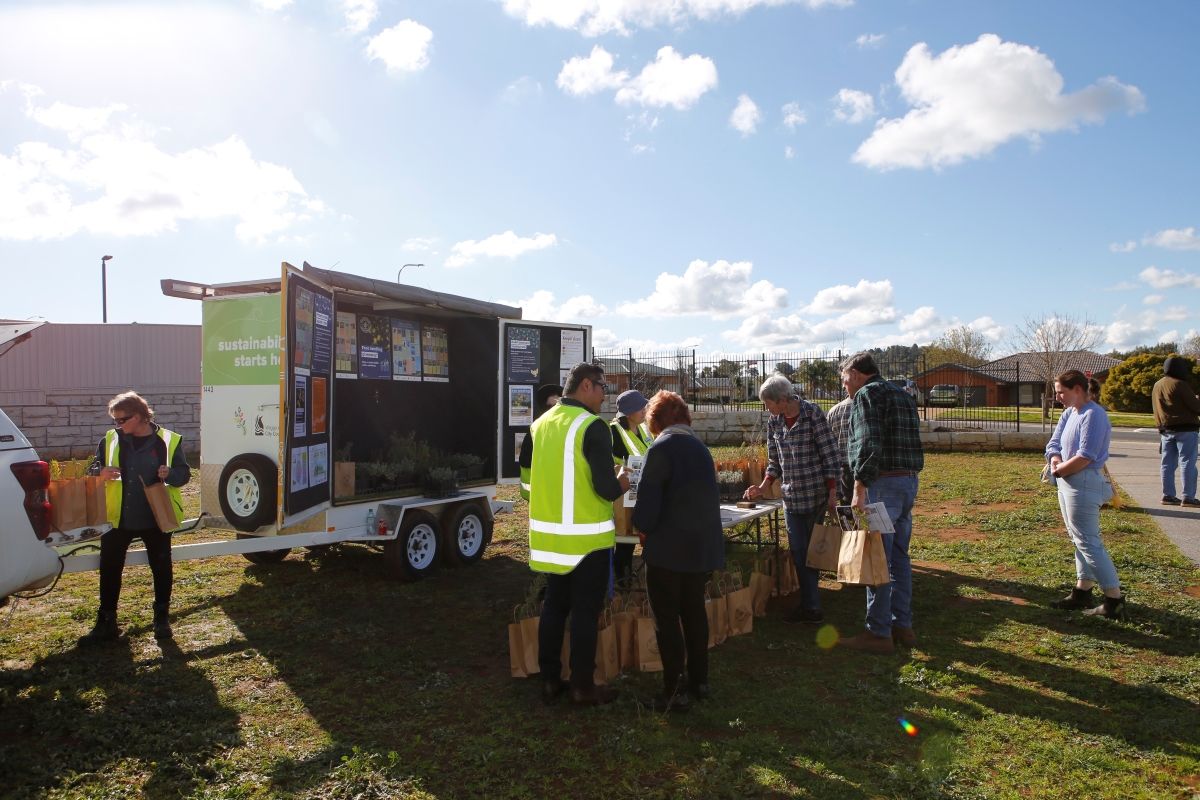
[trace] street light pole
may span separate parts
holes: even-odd
[[[403,269],[410,266],[417,267],[422,267],[425,265],[422,263],[411,263],[402,265],[397,274],[397,284],[400,280],[400,275],[403,271]]]
[[[102,321],[107,324],[107,303],[106,280],[106,263],[114,257],[110,255],[104,255],[101,260],[102,270]]]

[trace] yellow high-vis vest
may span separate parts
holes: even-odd
[[[611,423],[611,427],[618,432],[629,455],[645,456],[653,439],[644,423],[638,426],[638,436],[635,436],[622,425],[618,417]],[[614,453],[614,461],[618,464],[624,463]]]
[[[122,499],[122,482],[114,480],[105,482],[105,490],[108,521],[116,528],[120,522]],[[119,443],[117,432],[115,429],[105,432],[105,467],[119,467]],[[165,442],[167,449],[167,466],[171,465],[175,453],[181,441],[181,435],[159,426],[156,433]],[[183,518],[182,498],[180,488],[167,484],[167,490],[177,522],[182,522]]]
[[[597,550],[612,548],[616,542],[612,501],[604,499],[594,489],[591,472],[583,450],[584,434],[588,426],[600,418],[577,406],[559,404],[534,421],[530,431],[534,444],[530,481],[530,566],[534,571],[561,574],[570,573],[585,556]]]

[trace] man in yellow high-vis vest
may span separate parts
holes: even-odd
[[[561,653],[567,616],[571,617],[570,696],[576,705],[597,705],[613,701],[617,693],[609,687],[597,687],[593,680],[598,616],[602,608],[610,574],[615,531],[611,504],[630,486],[624,471],[614,474],[610,429],[598,415],[606,392],[603,369],[599,364],[580,363],[570,371],[561,401],[532,424],[528,438],[531,443],[530,494],[530,566],[534,571],[547,573],[547,585],[539,628],[539,666],[543,678],[542,695],[544,702],[552,702],[568,688],[561,678]]]

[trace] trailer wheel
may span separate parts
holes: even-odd
[[[289,548],[275,550],[261,551],[242,554],[245,559],[254,564],[263,565],[281,562],[290,552]],[[252,534],[242,533],[237,533],[237,539],[240,540],[250,538],[259,538]]]
[[[218,497],[222,512],[229,524],[239,531],[252,532],[273,520],[276,512],[277,484],[277,473],[275,464],[267,457],[260,454],[244,454],[231,459],[223,469],[219,480]]]
[[[440,527],[437,518],[425,511],[414,509],[405,512],[396,539],[385,543],[384,556],[393,574],[403,581],[416,581],[428,576],[437,568],[441,539]]]
[[[493,531],[493,520],[478,503],[466,503],[449,510],[445,516],[445,558],[451,565],[465,565],[474,563],[481,559],[485,549],[491,540]]]

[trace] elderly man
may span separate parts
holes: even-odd
[[[1172,355],[1164,361],[1164,376],[1154,384],[1151,395],[1153,412],[1160,435],[1160,470],[1163,493],[1161,504],[1200,507],[1200,502],[1197,498],[1197,445],[1200,428],[1200,401],[1188,381],[1191,373],[1191,364],[1187,359]],[[1175,473],[1178,467],[1181,474],[1183,500],[1176,495]]]
[[[790,381],[783,375],[776,374],[767,379],[760,387],[759,395],[769,415],[767,435],[768,465],[762,482],[746,489],[746,499],[757,499],[775,480],[781,480],[787,530],[792,555],[800,582],[800,605],[785,619],[789,622],[816,624],[823,622],[818,586],[818,571],[806,566],[807,551],[814,524],[827,513],[834,515],[837,502],[837,483],[841,468],[836,441],[820,408],[800,398]]]
[[[838,485],[838,499],[840,505],[848,505],[851,501],[853,483],[848,464],[847,455],[849,439],[849,430],[853,401],[853,397],[847,396],[832,407],[826,413],[826,418],[837,443],[839,456],[842,464],[842,470]]]
[[[571,618],[570,697],[575,705],[597,705],[611,702],[617,695],[611,687],[595,686],[593,679],[598,618],[608,584],[615,536],[612,502],[630,487],[624,471],[614,476],[611,436],[607,424],[598,416],[606,391],[602,366],[581,362],[570,371],[561,400],[532,423],[528,438],[531,442],[529,522],[530,568],[547,574],[547,586],[539,626],[538,640],[543,702],[552,703],[567,688],[561,679],[561,653],[567,616]]]
[[[914,399],[902,389],[882,379],[872,356],[864,351],[848,357],[841,365],[841,379],[853,401],[847,457],[853,483],[852,505],[863,511],[867,503],[883,502],[895,532],[881,534],[891,577],[891,583],[866,589],[867,601],[866,632],[841,641],[842,646],[873,653],[892,653],[895,641],[908,647],[916,643],[911,612],[912,576],[909,548],[912,526],[911,512],[918,489],[918,475],[924,465],[919,420]]]

